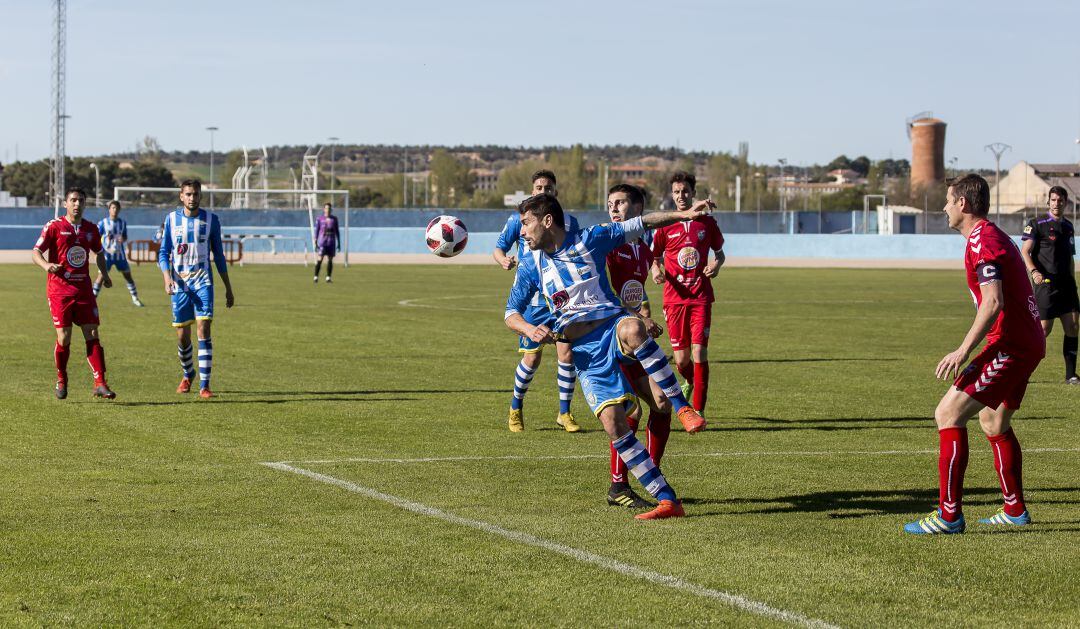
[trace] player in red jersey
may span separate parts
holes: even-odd
[[[67,190],[65,196],[66,215],[46,223],[32,251],[32,261],[48,273],[47,296],[57,337],[54,355],[58,378],[54,393],[59,400],[67,397],[67,368],[73,323],[81,327],[86,344],[86,356],[94,377],[93,396],[109,399],[116,397],[106,384],[104,351],[100,343],[98,329],[99,321],[98,310],[89,271],[89,252],[96,253],[96,264],[106,288],[112,284],[105,261],[100,233],[93,221],[83,220],[86,194],[82,188],[72,187]]]
[[[937,378],[957,377],[934,411],[939,434],[939,507],[925,518],[906,524],[903,530],[916,534],[941,534],[962,533],[966,527],[962,509],[963,480],[968,458],[967,420],[977,412],[982,430],[990,441],[1005,506],[992,517],[981,519],[979,523],[1001,525],[1025,525],[1031,522],[1023,497],[1021,448],[1009,422],[1023,399],[1030,376],[1046,353],[1036,300],[1019,249],[1006,233],[987,219],[989,207],[989,186],[981,176],[971,174],[956,180],[950,180],[944,209],[950,226],[965,237],[965,267],[968,286],[977,307],[975,319],[959,347],[941,360],[936,369]],[[981,352],[963,369],[964,362],[985,336],[987,343]]]
[[[663,309],[677,369],[692,390],[691,403],[699,413],[703,412],[707,399],[709,372],[707,348],[710,329],[712,304],[715,300],[711,279],[716,277],[725,259],[723,251],[724,238],[714,218],[707,215],[690,221],[683,221],[655,230],[652,249],[655,259],[652,268],[653,279],[658,284],[664,284]],[[678,171],[670,179],[671,194],[678,211],[684,211],[693,205],[695,193],[696,179],[692,173]],[[709,261],[707,253],[713,251],[713,261]]]
[[[657,339],[664,331],[652,318],[648,298],[644,289],[653,258],[647,243],[643,238],[631,243],[626,243],[609,253],[606,258],[611,286],[626,308],[641,319],[648,334]],[[620,364],[621,369],[633,388],[636,396],[647,404],[650,409],[646,430],[646,448],[655,465],[659,466],[670,432],[672,406],[657,384],[649,377],[639,362]],[[607,211],[612,222],[620,222],[641,216],[644,210],[645,196],[639,188],[628,184],[618,184],[610,188],[607,203]],[[633,491],[626,478],[627,466],[612,445],[610,458],[612,481],[607,498],[608,504],[634,508],[647,508],[653,506]],[[638,405],[627,417],[630,428],[636,432],[641,415],[641,409]]]

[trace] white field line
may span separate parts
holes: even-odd
[[[452,462],[507,461],[535,461],[608,459],[610,455],[590,454],[581,455],[551,455],[459,456],[403,458],[370,458],[364,457],[314,460],[288,460],[276,462],[265,462],[264,465],[290,464],[322,464],[365,463],[380,464],[384,463],[409,464]],[[845,456],[903,456],[937,454],[938,450],[882,450],[878,451],[759,451],[667,454],[665,458],[759,457],[798,456],[820,456],[824,457]],[[1080,452],[1080,448],[1023,448],[1024,453],[1071,453]]]
[[[296,474],[341,488],[368,498],[380,501],[410,512],[435,518],[447,522],[475,529],[502,537],[511,541],[547,550],[581,562],[594,565],[617,573],[720,602],[755,615],[804,627],[831,628],[836,626],[821,620],[809,618],[800,614],[784,610],[735,594],[702,586],[677,577],[656,572],[614,559],[540,538],[529,534],[510,530],[487,522],[462,517],[416,502],[388,494],[344,480],[282,463],[262,463],[270,468]]]

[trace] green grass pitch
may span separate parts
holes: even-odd
[[[960,271],[725,269],[718,278],[711,346],[710,428],[698,436],[674,430],[662,468],[688,507],[686,519],[643,523],[603,501],[608,483],[607,440],[577,391],[573,410],[586,431],[569,435],[556,427],[555,359],[549,351],[526,401],[526,433],[510,434],[505,427],[517,341],[501,322],[510,275],[493,266],[339,266],[334,285],[311,285],[310,268],[261,266],[231,269],[239,305],[227,311],[218,284],[213,401],[173,393],[180,374],[167,300],[156,268],[135,269],[145,309],[132,308],[121,281],[100,298],[109,381],[120,397],[112,402],[92,400],[81,341],[74,342],[69,400],[53,399],[52,335],[41,272],[30,265],[0,267],[5,332],[0,339],[0,480],[0,624],[5,626],[198,625],[586,626],[831,624],[840,626],[955,625],[1076,625],[1080,620],[1080,435],[1080,388],[1064,386],[1057,329],[1015,424],[1024,452],[1026,494],[1036,524],[1024,530],[993,530],[973,522],[997,511],[1000,495],[988,445],[973,422],[966,494],[967,535],[943,538],[904,536],[900,525],[929,511],[936,498],[936,441],[931,414],[946,385],[932,378],[937,361],[958,344],[975,314]],[[284,471],[261,464],[288,461]]]

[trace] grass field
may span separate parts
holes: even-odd
[[[936,439],[930,416],[946,385],[933,379],[933,365],[959,342],[974,313],[961,272],[729,269],[720,274],[713,327],[709,429],[698,436],[674,431],[662,469],[687,505],[687,519],[638,523],[629,511],[606,506],[607,440],[577,392],[574,411],[586,431],[570,435],[555,427],[554,355],[546,357],[526,402],[526,433],[510,434],[505,423],[517,342],[500,320],[510,275],[492,266],[365,266],[338,270],[334,285],[311,286],[310,271],[297,267],[251,266],[232,270],[238,306],[227,311],[220,293],[215,324],[214,401],[174,394],[180,371],[159,272],[146,266],[135,270],[146,309],[132,308],[121,282],[100,299],[113,402],[89,400],[90,376],[83,360],[71,360],[71,397],[53,400],[52,336],[41,272],[28,265],[0,267],[0,296],[7,329],[0,341],[0,474],[4,487],[0,525],[0,625],[77,625],[552,625],[585,626],[830,624],[841,625],[1080,625],[1080,435],[1080,388],[1063,386],[1059,331],[1051,337],[1049,357],[1035,374],[1016,426],[1024,449],[1026,495],[1037,524],[1021,530],[994,531],[973,522],[996,511],[1000,499],[990,451],[973,423],[967,497],[968,534],[937,539],[901,535],[901,523],[928,512],[936,498]]]

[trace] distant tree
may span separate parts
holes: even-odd
[[[147,162],[135,161],[131,168],[119,169],[112,181],[113,185],[122,186],[169,187],[177,187],[178,185],[170,170],[163,165]]]
[[[847,156],[843,154],[833,159],[825,168],[826,172],[828,172],[839,169],[851,169],[851,162]]]
[[[14,196],[25,196],[28,200],[28,204],[40,206],[48,205],[49,183],[51,169],[48,161],[43,160],[34,162],[14,162],[5,166],[3,178],[4,188]]]
[[[163,152],[159,142],[154,136],[146,135],[142,140],[137,143],[136,153],[139,160],[155,163],[161,163]]]
[[[866,177],[869,171],[871,163],[869,159],[865,156],[859,156],[850,162],[850,169],[858,173],[862,177]]]
[[[473,178],[468,165],[453,156],[444,149],[437,149],[432,157],[430,167],[435,194],[433,200],[434,204],[449,207],[460,207],[467,202],[473,190]]]

